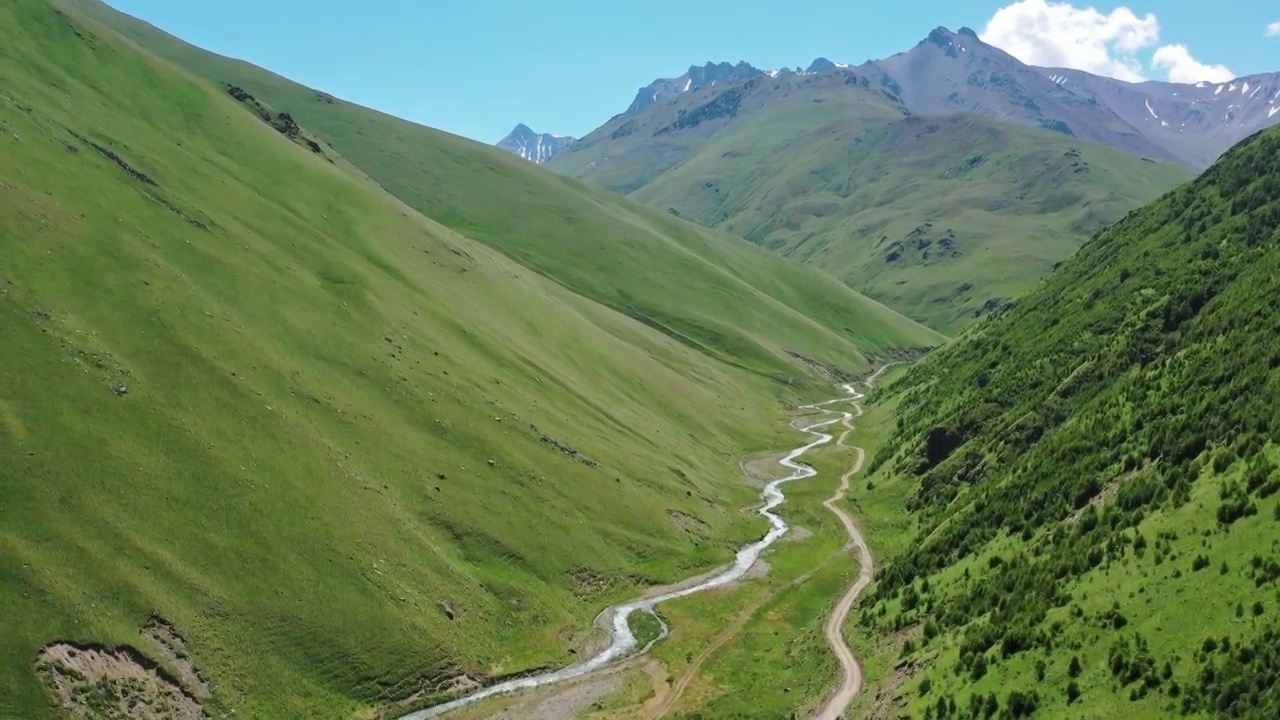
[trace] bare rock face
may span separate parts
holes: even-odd
[[[1185,164],[1198,168],[1206,167],[1227,149],[1261,129],[1280,123],[1280,72],[1252,75],[1221,83],[1180,84],[1161,82],[1128,83],[1071,69],[1045,69],[1045,73],[1060,86],[1078,96],[1107,107],[1129,124],[1157,142],[1168,146]]]
[[[674,78],[662,78],[639,90],[635,99],[628,109],[627,114],[638,114],[672,96],[720,85],[726,86],[758,77],[767,73],[744,62],[732,64],[726,62],[718,63],[709,62],[702,66],[691,66],[686,73]]]

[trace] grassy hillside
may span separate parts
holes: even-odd
[[[639,200],[699,219],[724,217],[714,223],[780,253],[823,268],[897,309],[944,331],[954,332],[999,304],[1020,295],[1097,230],[1190,176],[1180,169],[1159,165],[1056,133],[971,116],[911,118],[876,127],[844,122],[787,138],[783,146],[771,148],[750,136],[728,137],[635,194]],[[720,143],[756,148],[756,157],[725,157]]]
[[[596,610],[638,588],[723,562],[760,524],[743,511],[756,492],[736,479],[740,454],[790,441],[772,373],[820,383],[780,354],[790,348],[856,372],[867,354],[934,341],[934,335],[810,273],[679,223],[420,128],[422,161],[441,174],[415,177],[429,218],[382,190],[300,115],[297,131],[278,114],[290,110],[255,90],[261,109],[153,57],[59,3],[19,0],[0,6],[0,461],[0,637],[0,718],[58,717],[33,667],[40,649],[54,641],[134,647],[176,672],[140,640],[139,628],[155,613],[174,623],[214,691],[205,708],[217,717],[351,717],[410,694],[570,660]],[[574,289],[610,302],[590,264],[610,265],[621,313]],[[569,268],[544,278],[552,235]],[[665,310],[673,316],[660,333],[651,318]],[[748,323],[724,329],[733,309]],[[101,686],[86,701],[105,703]]]
[[[1024,292],[1092,234],[1130,210],[1191,177],[1186,170],[1155,163],[1073,137],[975,116],[909,117],[887,97],[851,75],[836,72],[796,78],[759,79],[734,88],[714,88],[679,98],[636,117],[619,116],[556,158],[548,166],[632,196],[645,203],[738,234],[779,253],[828,270],[852,286],[943,332],[954,332],[1001,303]]]
[[[1280,655],[1276,653],[1280,596],[1280,428],[1276,296],[1280,289],[1280,131],[1270,131],[1235,148],[1201,178],[1130,215],[1092,241],[1034,292],[986,322],[963,340],[927,359],[877,401],[882,406],[898,405],[897,433],[876,453],[860,505],[871,538],[888,561],[853,633],[862,647],[881,648],[872,662],[885,670],[872,680],[916,717],[1276,717],[1280,710]]]
[[[896,345],[932,345],[939,336],[854,293],[830,277],[779,259],[742,240],[641,208],[614,195],[543,170],[499,150],[347,103],[256,67],[201,50],[93,0],[73,0],[76,6],[157,54],[215,82],[236,85],[293,117],[398,198],[449,228],[498,249],[573,290],[638,319],[716,357],[775,377],[795,372],[788,350],[854,371],[866,366],[863,353],[880,353]]]

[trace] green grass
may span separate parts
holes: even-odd
[[[205,52],[93,0],[74,0],[78,7],[159,55],[213,82],[240,85],[279,111],[286,111],[403,202],[452,230],[493,247],[576,292],[633,317],[711,356],[772,377],[795,374],[788,350],[858,373],[871,366],[864,358],[900,345],[931,346],[942,341],[939,335],[852,291],[830,276],[780,259],[734,236],[708,230],[531,165],[503,151],[344,102],[251,65]]]
[[[661,636],[662,632],[661,623],[657,616],[644,612],[638,612],[631,615],[628,619],[630,628],[637,642],[637,647],[644,648]]]
[[[883,498],[863,505],[871,543],[883,542],[887,560],[852,632],[869,649],[873,691],[899,699],[912,716],[930,719],[993,714],[1044,717],[1275,717],[1280,708],[1276,606],[1280,601],[1280,450],[1278,446],[1276,316],[1271,310],[1280,274],[1280,132],[1272,130],[1242,143],[1196,181],[1143,208],[1092,240],[1033,292],[923,361],[877,399],[886,409],[896,404],[891,430],[873,454],[868,480]]]
[[[748,89],[737,115],[685,130],[654,135],[680,112],[690,112],[728,89],[707,89],[634,117],[620,116],[554,159],[548,167],[633,196],[645,203],[740,235],[777,252],[827,270],[859,290],[943,332],[955,333],[997,303],[1020,296],[1096,231],[1191,176],[1186,170],[1156,163],[1062,134],[973,116],[908,118],[878,91],[844,82],[845,74],[759,81]],[[631,124],[635,132],[613,137]]]
[[[0,607],[0,717],[57,717],[31,666],[39,648],[56,640],[140,646],[138,628],[153,611],[175,622],[216,691],[211,711],[243,717],[351,717],[461,673],[499,675],[572,660],[568,645],[587,634],[594,613],[650,583],[672,581],[722,563],[763,525],[746,511],[756,492],[738,481],[737,458],[793,441],[778,400],[795,397],[766,374],[819,384],[780,353],[789,348],[855,371],[888,348],[933,343],[938,337],[822,277],[740,244],[421,128],[386,140],[388,156],[413,139],[433,173],[412,176],[427,216],[389,194],[321,127],[303,127],[329,143],[321,157],[276,132],[217,86],[139,51],[110,31],[42,0],[20,0],[0,7],[0,458]],[[538,243],[581,257],[559,274]],[[684,532],[670,518],[674,511],[703,521],[698,532]],[[632,318],[670,312],[664,333]],[[544,435],[599,463],[592,467],[557,450]],[[593,283],[638,296],[627,306]]]
[[[702,718],[785,717],[815,706],[836,683],[838,664],[823,635],[823,626],[836,601],[858,575],[856,557],[839,551],[847,537],[835,517],[820,504],[832,494],[841,473],[848,469],[849,453],[840,450],[815,456],[814,465],[821,471],[815,482],[794,494],[795,506],[813,537],[770,553],[771,576],[767,582],[778,591],[756,611],[739,635],[710,657],[701,670],[701,677],[675,717]],[[808,571],[813,573],[799,586],[789,587],[790,581]]]

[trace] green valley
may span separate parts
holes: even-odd
[[[78,12],[83,3],[20,0],[0,7],[0,363],[1,605],[0,717],[58,718],[54,687],[95,717],[136,716],[138,699],[128,681],[94,674],[119,664],[125,677],[180,678],[213,717],[368,717],[395,700],[426,702],[490,678],[566,662],[593,645],[590,617],[609,603],[723,563],[764,525],[748,511],[758,493],[736,475],[740,456],[791,442],[784,406],[904,350],[937,345],[942,337],[822,275],[745,243],[534,168],[498,151],[309,93],[310,114],[249,77],[202,78],[156,57]]]
[[[972,114],[935,117],[909,115],[895,98],[857,76],[835,71],[799,76],[761,77],[730,88],[706,88],[634,115],[620,115],[551,160],[548,166],[698,222],[734,232],[776,252],[825,269],[857,289],[930,326],[951,334],[1025,291],[1096,232],[1134,208],[1191,177],[1190,172],[1046,129],[1020,126]]]
[[[1273,718],[1280,709],[1277,612],[1280,594],[1280,415],[1275,411],[1278,323],[1271,308],[1280,275],[1280,130],[1271,130],[1233,149],[1201,178],[1134,212],[1083,246],[1038,288],[979,322],[959,339],[892,377],[872,398],[849,441],[871,449],[870,461],[847,500],[876,556],[877,580],[844,630],[857,653],[867,682],[847,716],[874,718]],[[665,609],[677,631],[654,654],[670,672],[655,691],[635,681],[623,693],[631,703],[586,716],[593,718],[649,718],[643,709],[658,703],[676,717],[727,718],[787,712],[805,718],[831,688],[835,667],[819,633],[837,597],[856,575],[845,552],[832,556],[835,519],[818,514],[821,489],[796,489],[792,513],[816,533],[811,549],[781,548],[770,558],[779,566],[762,587],[688,600]],[[814,460],[826,478],[848,467],[849,455],[830,448]]]
[[[1280,718],[1280,137],[1278,126],[1241,141],[1201,175],[1152,159],[1189,146],[1206,158],[1280,114],[1280,73],[1196,84],[1132,83],[1023,63],[970,30],[936,30],[913,51],[856,67],[819,59],[805,72],[711,63],[642,87],[630,109],[579,140],[518,127],[508,151],[387,114],[197,46],[95,0],[8,0],[0,11],[0,720],[229,720],[245,718],[622,720]],[[477,118],[494,92],[547,91],[568,79],[480,56],[499,42],[498,20],[463,3],[442,14],[412,4],[262,16],[287,48],[299,22],[352,40],[342,71],[368,73],[355,15],[408,27],[415,42],[475,50],[474,64],[503,68],[502,91],[462,59],[422,95]],[[155,22],[229,52],[211,39],[156,13]],[[526,46],[564,52],[551,27]],[[438,123],[476,138],[491,126]],[[331,66],[300,77],[338,82]],[[414,93],[399,75],[383,91]]]

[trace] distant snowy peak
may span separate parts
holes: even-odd
[[[1161,82],[1128,83],[1075,70],[1050,68],[1043,70],[1049,79],[1076,94],[1098,102],[1104,102],[1129,123],[1147,130],[1235,141],[1267,125],[1280,123],[1280,73],[1256,74],[1220,83],[1180,84]]]
[[[537,164],[543,164],[549,160],[555,155],[576,142],[575,138],[555,134],[537,133],[526,125],[519,123],[507,137],[497,143],[496,147],[505,150]]]
[[[824,72],[840,70],[849,70],[852,66],[842,63],[834,62],[824,57],[819,57],[812,62],[804,73],[807,74],[815,74],[820,72]]]
[[[702,66],[691,66],[687,72],[679,77],[659,79],[639,90],[635,99],[628,109],[626,114],[635,114],[643,111],[669,97],[718,85],[746,80],[766,74],[765,72],[742,61],[736,64],[709,62]]]

